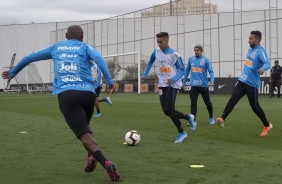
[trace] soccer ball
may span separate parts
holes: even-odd
[[[138,132],[134,130],[131,130],[127,132],[125,136],[125,142],[129,145],[133,146],[138,144],[139,143],[141,138],[139,133]]]

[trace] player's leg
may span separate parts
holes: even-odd
[[[258,101],[258,89],[254,87],[248,86],[247,88],[247,92],[246,92],[249,102],[250,105],[252,109],[255,113],[260,119],[262,122],[264,126],[260,136],[262,137],[266,136],[272,127],[272,126],[268,121],[265,114]]]
[[[281,81],[280,80],[276,80],[277,93],[277,97],[280,98],[280,94],[281,90],[280,92],[281,86]]]
[[[275,84],[275,80],[272,79],[270,85],[270,96],[271,98],[274,97]]]
[[[244,83],[243,83],[239,81],[235,84],[235,88],[233,90],[231,97],[226,105],[221,117],[219,117],[216,119],[216,123],[220,125],[221,128],[225,127],[224,126],[224,122],[227,117],[232,111],[235,106],[239,101],[245,94],[245,90]]]
[[[206,106],[209,113],[209,120],[210,124],[214,124],[215,122],[213,116],[213,107],[212,103],[210,99],[209,88],[203,88],[199,89],[201,95]]]
[[[62,113],[67,123],[72,130],[82,143],[87,152],[93,156],[106,170],[112,181],[118,181],[120,178],[119,174],[115,171],[115,166],[112,162],[107,160],[99,149],[97,142],[93,136],[91,130],[89,126],[89,122],[93,114],[94,108],[95,94],[91,92],[83,91],[70,90],[60,93],[58,96],[59,106]]]
[[[87,168],[90,172],[94,170],[96,165],[96,160],[105,168],[108,174],[112,181],[118,181],[120,180],[120,176],[116,171],[116,167],[114,163],[105,158],[98,146],[97,141],[91,131],[90,133],[86,133],[80,136],[79,138],[83,144],[85,148],[91,155],[95,160],[89,163],[88,161],[86,168],[85,167],[85,172]],[[86,114],[86,121],[89,123],[93,114],[93,101],[98,101],[95,99],[99,99],[92,93],[86,93],[88,94],[83,94],[83,96],[81,97],[84,110]],[[94,100],[89,100],[89,99],[93,99]]]
[[[98,102],[105,102],[109,104],[111,106],[112,106],[112,102],[110,98],[111,97],[105,97],[107,98],[98,99]]]
[[[160,95],[160,98],[162,98],[162,107],[165,114],[170,117],[172,121],[176,127],[178,131],[177,138],[175,142],[175,143],[179,143],[183,141],[184,141],[185,138],[187,138],[187,134],[184,130],[180,121],[177,113],[175,109],[175,105],[176,97],[178,90],[170,87],[166,88],[165,88],[162,95]]]
[[[192,86],[190,91],[190,95],[191,109],[191,114],[193,114],[195,118],[196,121],[197,109],[197,103],[199,92],[198,87]]]
[[[90,128],[89,129],[89,124],[91,116],[89,117],[88,118],[87,114],[93,115],[94,105],[95,96],[94,94],[90,92],[72,91],[66,91],[64,92],[59,94],[58,96],[59,106],[61,111],[65,118],[65,119],[69,126],[75,134],[78,137],[83,134],[92,132]],[[86,173],[87,172],[91,172],[95,169],[96,163],[96,161],[92,155],[92,152],[90,152],[86,149],[88,152],[87,164],[85,168]],[[81,96],[83,95],[87,95],[88,103],[91,108],[88,109],[88,111],[86,114],[85,108],[81,103]]]
[[[96,96],[95,102],[96,114],[95,113],[94,117],[98,117],[101,116],[100,107],[99,100],[98,99],[102,88],[101,87],[97,87],[95,90]]]

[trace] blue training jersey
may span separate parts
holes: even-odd
[[[262,46],[256,46],[254,47],[249,49],[246,59],[244,62],[244,68],[242,73],[238,80],[250,86],[255,87],[258,89],[260,86],[260,75],[258,71],[260,69],[261,69],[265,71],[269,69],[270,67],[270,63],[267,54],[265,50]]]
[[[148,74],[154,62],[156,61],[157,73],[159,81],[158,84],[159,87],[172,87],[178,89],[180,89],[182,85],[181,79],[184,74],[185,70],[185,68],[181,57],[177,52],[170,48],[168,48],[164,50],[159,49],[155,49],[151,55],[151,57],[141,78],[145,78]],[[168,79],[170,79],[174,82],[171,84],[167,83]]]
[[[187,78],[189,75],[190,74],[190,84],[191,86],[204,87],[208,87],[208,79],[207,72],[209,72],[211,82],[214,83],[214,74],[211,63],[210,62],[208,58],[204,56],[196,57],[197,56],[193,56],[189,58],[188,63],[186,68],[184,77],[183,81],[183,85],[185,85],[187,80]]]
[[[69,39],[71,40],[62,41],[52,45],[46,48],[32,53],[20,60],[18,64],[12,69],[7,72],[13,77],[17,75],[24,67],[30,63],[41,60],[53,59],[54,67],[54,74],[53,87],[52,94],[55,95],[67,90],[73,90],[90,91],[94,93],[94,86],[92,81],[91,64],[90,60],[94,60],[103,73],[107,81],[107,85],[111,86],[112,82],[112,78],[104,60],[98,51],[93,47],[87,44],[75,39]]]
[[[99,87],[102,87],[102,73],[98,66],[97,65],[93,60],[92,63],[93,61],[91,69],[92,75],[93,80],[94,88],[95,89]]]

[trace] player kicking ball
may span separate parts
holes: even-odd
[[[178,91],[182,87],[182,83],[181,79],[184,74],[185,68],[181,56],[175,51],[168,46],[169,36],[167,32],[161,32],[156,35],[159,48],[154,50],[144,72],[142,76],[142,80],[144,80],[148,74],[154,62],[156,62],[158,79],[159,93],[161,106],[163,111],[166,116],[170,117],[172,121],[176,127],[178,131],[177,137],[174,143],[180,143],[184,141],[187,137],[187,132],[183,128],[180,119],[186,119],[190,125],[190,127],[194,132],[196,129],[196,124],[194,121],[194,116],[182,113],[175,110],[175,102]]]

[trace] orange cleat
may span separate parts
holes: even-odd
[[[218,117],[216,120],[216,122],[220,127],[221,128],[225,127],[224,126],[224,121],[222,117]]]
[[[269,122],[269,126],[265,127],[263,127],[263,129],[260,135],[260,137],[265,137],[268,133],[273,127],[274,126],[270,123]]]

